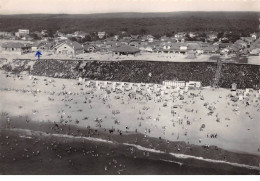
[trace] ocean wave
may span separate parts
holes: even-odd
[[[183,163],[171,160],[159,159],[162,161],[173,163],[177,164],[181,166],[185,163]]]
[[[176,158],[183,159],[192,159],[204,161],[214,163],[219,163],[226,164],[238,167],[249,168],[247,169],[259,170],[260,172],[260,167],[247,165],[246,164],[242,164],[236,163],[220,160],[211,159],[200,157],[189,155],[174,153],[168,153],[172,156]],[[165,154],[167,153],[158,150],[142,147],[143,146],[133,144],[123,143],[124,145],[131,146],[143,151],[147,151],[157,153],[161,153]]]
[[[21,131],[26,132],[26,134],[34,135],[37,134],[35,135],[48,136],[52,136],[65,138],[80,139],[84,139],[90,141],[101,142],[110,143],[114,143],[111,141],[98,138],[91,137],[75,136],[63,134],[48,134],[44,132],[40,131],[34,131],[26,129],[12,128],[14,129],[10,129],[16,131]]]

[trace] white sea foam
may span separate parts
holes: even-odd
[[[11,130],[13,130],[22,131],[27,133],[28,134],[33,135],[31,134],[36,134],[46,136],[50,136],[61,137],[65,138],[80,139],[84,139],[90,141],[102,142],[109,143],[114,143],[111,141],[98,138],[91,137],[75,136],[63,134],[48,134],[44,132],[40,131],[34,131],[26,129],[23,129],[15,128]]]
[[[189,155],[174,153],[168,153],[172,156],[176,158],[185,159],[194,159],[208,162],[215,163],[221,163],[231,165],[233,166],[246,168],[250,169],[259,170],[260,172],[260,167],[247,165],[246,164],[242,164],[230,162],[225,161],[221,160],[217,160],[211,159],[200,157]],[[139,145],[124,143],[124,145],[126,145],[134,147],[140,150],[152,152],[157,153],[166,153],[158,150],[143,147]]]
[[[159,159],[166,162],[175,163],[181,166],[183,165],[183,163],[171,160]]]
[[[33,138],[29,136],[24,136],[22,135],[18,137],[24,138],[31,139]]]

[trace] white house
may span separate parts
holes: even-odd
[[[84,53],[84,49],[83,45],[80,45],[80,44],[76,42],[72,42],[68,40],[67,40],[65,41],[64,41],[60,43],[55,46],[54,47],[54,53],[57,54],[74,55],[82,54]]]
[[[18,32],[15,32],[15,36],[19,37],[23,37],[24,36],[29,35],[29,29],[18,29]]]
[[[258,34],[254,33],[250,35],[252,36],[251,37],[255,40],[257,39],[257,35]]]
[[[104,32],[98,32],[98,37],[101,39],[105,37],[106,33]]]
[[[154,37],[151,35],[147,35],[147,38],[148,42],[153,42],[154,41]]]
[[[181,45],[180,48],[180,52],[186,52],[188,48],[188,46],[186,45]]]

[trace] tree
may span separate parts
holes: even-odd
[[[30,36],[35,40],[40,40],[42,38],[40,37],[35,33],[30,34]]]
[[[232,32],[234,33],[230,33],[225,36],[233,43],[239,39],[240,39],[240,34],[236,32]]]
[[[147,30],[143,28],[141,29],[139,30],[141,31],[139,31],[141,35],[145,35],[147,32]]]
[[[92,40],[91,36],[89,35],[85,35],[85,36],[82,40],[83,43],[87,42],[91,42]]]
[[[218,38],[216,38],[212,41],[214,42],[218,42]]]
[[[47,32],[48,36],[48,37],[52,37],[53,38],[55,33],[54,30],[50,29],[48,32],[47,30],[48,34]]]
[[[205,32],[203,32],[198,35],[201,37],[206,38],[207,36]]]
[[[219,32],[217,35],[217,37],[218,39],[223,38],[224,34],[224,32]]]
[[[135,29],[133,30],[132,30],[130,34],[135,35],[139,35],[140,31],[139,32]]]
[[[78,40],[74,37],[70,37],[69,40],[73,41],[77,41]]]
[[[109,34],[108,32],[108,37],[113,37],[114,35],[113,31],[112,33],[111,31]]]
[[[128,28],[124,27],[120,29],[120,31],[124,31],[127,32],[128,30]]]
[[[166,35],[166,37],[171,37],[175,34],[170,33],[172,32],[168,32],[164,35]]]
[[[153,35],[155,39],[159,39],[161,36],[161,34],[159,33],[157,33]]]

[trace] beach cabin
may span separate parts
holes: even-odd
[[[140,49],[137,48],[132,46],[127,45],[123,45],[113,50],[112,55],[128,55],[126,56],[130,55],[134,55],[134,56],[138,54],[139,52],[140,54]]]
[[[189,89],[189,87],[185,87],[184,91],[187,93]]]
[[[236,95],[236,91],[232,91],[231,94],[232,97],[235,97]]]
[[[244,95],[239,95],[239,100],[242,101],[244,97],[242,96]]]
[[[236,83],[232,83],[231,87],[231,91],[236,91],[237,89],[237,84]]]
[[[200,88],[201,86],[201,82],[197,81],[190,81],[186,83],[186,86],[189,87],[193,87]]]
[[[163,80],[163,85],[167,86],[180,87],[185,87],[185,81],[177,81],[165,80],[164,82]]]

